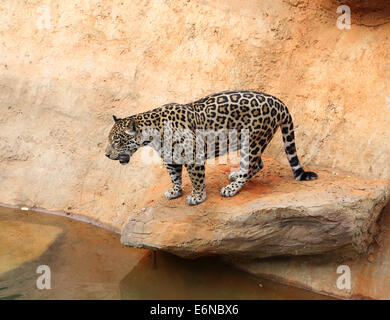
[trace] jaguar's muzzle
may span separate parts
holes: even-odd
[[[128,164],[130,160],[130,155],[126,154],[118,154],[114,159],[110,154],[106,154],[106,158],[107,157],[112,160],[119,160],[119,162],[123,165]]]
[[[118,155],[118,159],[120,163],[120,164],[124,165],[128,164],[130,160],[130,156],[127,154],[120,154]]]

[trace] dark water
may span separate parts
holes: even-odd
[[[118,235],[94,226],[63,217],[34,212],[0,208],[0,299],[329,299],[327,297],[296,288],[257,278],[232,268],[213,258],[193,260],[186,260],[167,254],[158,252],[155,260],[151,251],[125,247],[120,244]],[[51,274],[50,289],[38,290],[36,283],[39,276],[36,269],[41,265],[49,266]]]

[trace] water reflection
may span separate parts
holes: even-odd
[[[244,272],[233,269],[214,258],[205,258],[193,260],[185,260],[169,254],[157,252],[156,266],[154,266],[153,257],[151,253],[143,257],[137,265],[120,283],[121,299],[328,299],[327,297],[289,286],[279,284],[268,280],[256,278]]]
[[[157,253],[157,265],[154,269],[151,251],[125,247],[120,244],[119,235],[91,225],[64,217],[19,210],[0,208],[0,299],[320,299],[327,298],[306,291],[264,280],[260,280],[223,264],[219,260],[210,258],[194,260],[186,260],[164,253]],[[51,290],[39,290],[36,285],[37,278],[41,275],[36,272],[39,265],[48,265],[51,271]]]

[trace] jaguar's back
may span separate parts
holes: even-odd
[[[280,121],[284,120],[288,113],[287,109],[283,103],[277,98],[270,95],[254,91],[227,91],[210,95],[187,105],[188,107],[193,109],[198,115],[196,119],[197,128],[210,129],[238,129],[247,128],[253,131],[266,130],[270,127],[274,128],[280,124]]]

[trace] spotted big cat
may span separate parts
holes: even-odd
[[[278,129],[281,128],[285,151],[295,179],[300,181],[317,179],[317,173],[303,170],[297,155],[292,117],[284,103],[272,95],[254,91],[231,91],[212,94],[188,104],[170,103],[146,112],[141,113],[124,118],[118,118],[114,115],[114,124],[109,134],[108,143],[105,154],[109,159],[118,161],[123,165],[128,164],[133,154],[142,146],[150,146],[155,149],[162,158],[172,182],[172,187],[163,194],[168,199],[174,199],[182,195],[182,173],[184,165],[189,175],[193,189],[186,199],[187,204],[196,205],[205,201],[206,197],[205,172],[205,161],[213,157],[218,157],[231,151],[240,150],[240,169],[229,175],[230,183],[222,188],[220,192],[223,197],[231,197],[236,195],[254,175],[264,167],[261,156]],[[180,151],[174,156],[178,146]],[[214,143],[210,149],[210,141]]]

